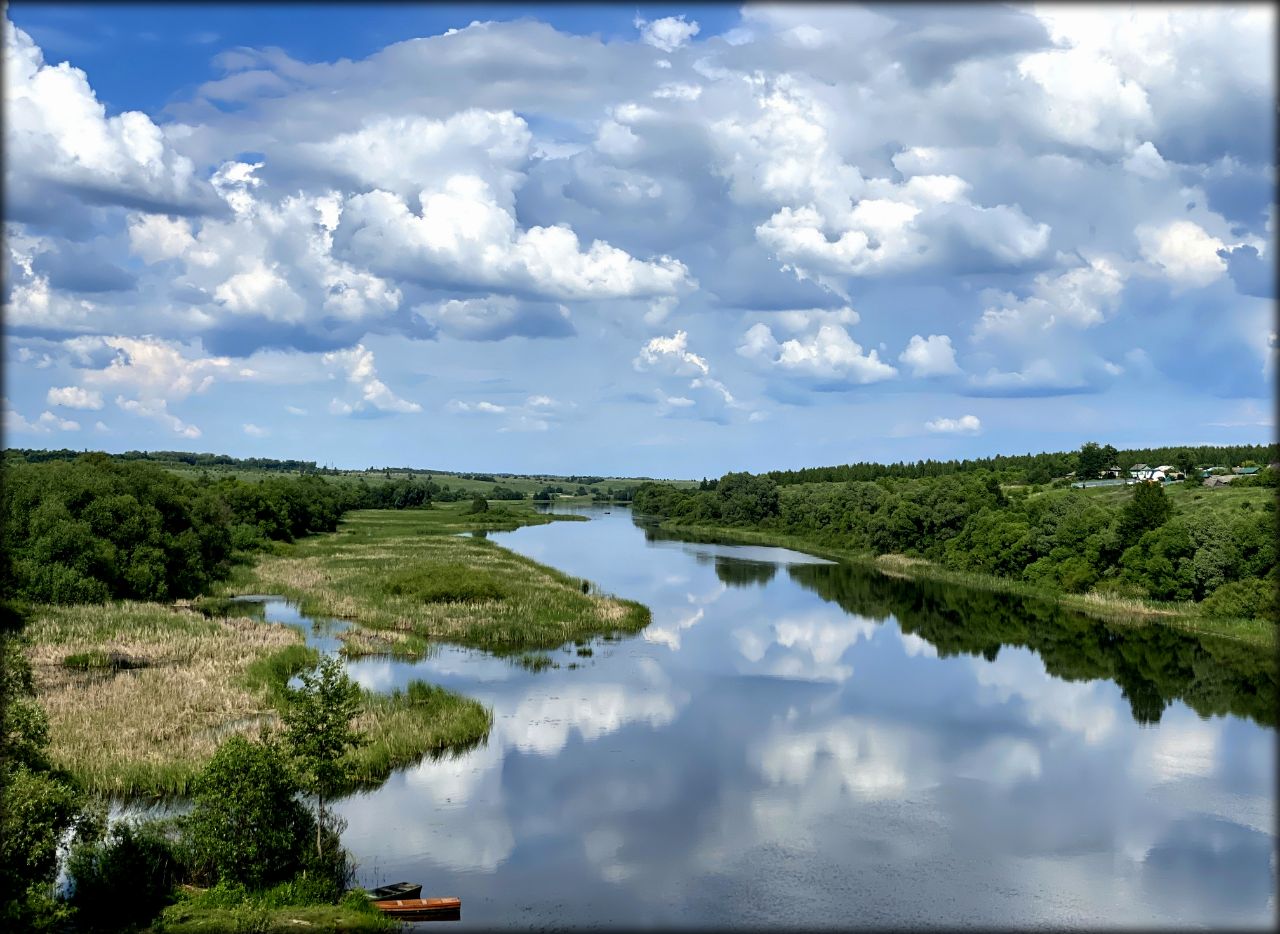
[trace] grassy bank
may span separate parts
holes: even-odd
[[[1163,624],[1194,632],[1212,634],[1263,648],[1274,649],[1277,643],[1276,625],[1266,620],[1216,619],[1201,616],[1193,603],[1169,604],[1089,593],[1068,594],[1027,582],[974,572],[949,569],[927,560],[895,554],[877,555],[845,549],[805,536],[776,532],[718,526],[680,525],[666,521],[655,526],[658,534],[690,540],[729,544],[754,544],[784,547],[832,560],[851,562],[874,568],[883,573],[911,579],[933,580],[972,588],[1044,600],[1108,622],[1130,625]]]
[[[167,907],[150,929],[158,934],[206,934],[229,931],[261,932],[265,934],[303,929],[311,931],[360,933],[397,931],[400,925],[374,908],[363,893],[356,891],[347,894],[336,904],[282,904],[272,891],[256,893],[234,890],[224,891],[217,888],[203,891],[185,890],[177,902]]]
[[[115,604],[36,608],[27,633],[37,695],[49,718],[51,759],[90,791],[117,796],[182,795],[225,737],[274,730],[287,679],[317,659],[297,630],[244,617],[210,618],[190,610],[145,603],[122,602]],[[391,696],[366,693],[358,724],[370,741],[353,754],[357,780],[363,784],[381,782],[393,768],[412,763],[425,754],[474,743],[488,734],[491,714],[478,702],[417,682]]]
[[[240,568],[222,589],[225,593],[278,593],[298,602],[306,615],[344,618],[357,624],[343,635],[347,654],[386,653],[409,657],[423,653],[429,641],[444,641],[504,654],[555,648],[568,642],[598,635],[638,631],[650,622],[649,610],[638,603],[595,592],[590,582],[568,576],[500,547],[482,537],[459,535],[465,531],[486,531],[581,517],[549,516],[513,507],[501,513],[468,514],[466,504],[449,504],[423,510],[351,512],[334,534],[309,538],[263,558],[253,566]]]

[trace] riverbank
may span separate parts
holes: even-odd
[[[125,601],[115,604],[35,607],[27,631],[36,697],[49,718],[49,757],[89,792],[119,797],[182,795],[222,741],[235,732],[251,736],[276,727],[284,686],[292,675],[317,661],[298,629],[235,615],[210,618],[189,608]],[[417,682],[392,696],[365,692],[357,724],[371,741],[351,755],[357,783],[372,784],[429,753],[478,742],[492,725],[489,711],[473,700]]]
[[[466,512],[470,504],[447,504],[427,510],[359,511],[348,514],[335,533],[307,538],[237,570],[216,592],[224,596],[239,593],[279,593],[297,602],[306,616],[340,618],[353,624],[341,636],[347,656],[390,655],[405,658],[420,658],[431,641],[443,641],[506,655],[553,649],[571,641],[640,631],[650,622],[649,610],[641,604],[598,592],[591,582],[568,576],[472,534],[584,517],[535,513],[531,509],[507,508],[476,514]]]
[[[690,525],[657,522],[651,527],[659,534],[683,539],[726,544],[753,544],[783,547],[831,560],[847,562],[873,568],[882,573],[909,579],[929,580],[1046,601],[1107,622],[1124,625],[1164,624],[1191,632],[1215,635],[1274,652],[1277,644],[1276,626],[1267,620],[1213,619],[1198,615],[1194,604],[1164,604],[1092,593],[1078,594],[1063,593],[1030,583],[974,572],[953,570],[924,559],[894,554],[880,555],[844,549],[803,536],[785,533],[719,526]]]

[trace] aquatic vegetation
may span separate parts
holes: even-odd
[[[277,592],[299,602],[305,614],[344,618],[356,624],[344,638],[346,655],[387,654],[408,658],[425,648],[426,640],[444,641],[504,654],[555,648],[573,640],[613,633],[637,632],[650,622],[649,610],[638,603],[599,593],[578,578],[568,576],[480,538],[455,533],[500,525],[539,524],[561,518],[503,507],[472,515],[460,504],[423,511],[362,511],[350,513],[333,535],[311,537],[234,574],[224,592]]]

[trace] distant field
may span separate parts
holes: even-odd
[[[643,478],[607,477],[589,484],[565,476],[541,475],[478,474],[492,479],[477,479],[457,473],[424,469],[420,470],[390,470],[356,471],[340,471],[337,475],[324,474],[326,479],[338,482],[357,482],[362,479],[367,483],[376,484],[396,479],[428,479],[454,490],[488,493],[497,485],[531,495],[549,486],[562,486],[566,493],[576,493],[580,485],[586,487],[588,494],[606,493],[610,487],[617,489],[637,486],[650,480]],[[244,480],[253,480],[264,476],[277,475],[282,472],[233,467],[196,467],[179,463],[169,463],[160,465],[173,473],[193,479],[205,471],[212,477],[231,476]],[[660,482],[683,488],[697,486],[697,480],[664,480]]]

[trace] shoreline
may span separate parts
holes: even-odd
[[[1046,601],[1106,622],[1130,626],[1162,624],[1198,634],[1214,635],[1247,645],[1274,650],[1277,644],[1276,628],[1264,620],[1215,620],[1198,615],[1189,608],[1195,604],[1161,605],[1129,598],[1108,597],[1092,593],[1072,594],[1054,591],[1031,583],[975,572],[949,569],[926,559],[897,554],[878,555],[844,549],[790,533],[719,526],[679,525],[651,515],[656,530],[692,541],[727,544],[753,544],[787,548],[813,556],[873,569],[883,574],[910,580],[926,580]]]

